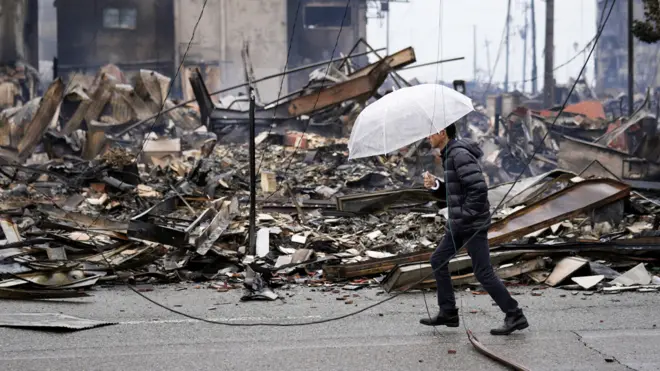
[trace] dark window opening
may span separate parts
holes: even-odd
[[[306,6],[304,14],[304,24],[306,28],[338,28],[342,26],[342,19],[346,12],[346,16],[343,22],[343,27],[351,26],[351,13],[350,8],[347,12],[344,6]]]
[[[133,8],[106,8],[103,12],[103,24],[104,28],[113,29],[128,29],[132,30],[136,28],[137,18],[137,10]]]

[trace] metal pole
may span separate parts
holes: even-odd
[[[251,85],[249,91],[249,165],[250,177],[249,181],[250,185],[250,198],[249,221],[249,247],[250,255],[256,255],[256,173],[256,165],[255,142],[256,133],[255,132],[255,92]]]
[[[535,0],[531,0],[531,10],[532,44],[532,72],[531,70],[532,76],[532,94],[535,95],[537,94],[537,63],[536,58],[537,54],[536,43],[536,33],[535,10]]]
[[[554,107],[554,80],[553,76],[554,56],[554,0],[546,0],[546,19],[545,42],[544,78],[544,104],[546,108]]]
[[[390,15],[389,0],[388,2],[387,15],[386,24],[387,22],[386,29],[386,54],[389,55],[390,55]]]
[[[528,25],[528,11],[529,9],[527,5],[525,8],[525,20],[524,29],[522,34],[523,38],[523,57],[522,80],[522,92],[525,92],[526,85],[526,81],[527,55],[527,47]]]
[[[477,26],[473,24],[473,78],[476,83],[477,80]]]
[[[423,63],[423,64],[407,66],[403,68],[400,69],[402,70],[407,70],[422,67],[438,64],[455,61],[463,60],[466,58],[464,57],[459,57],[455,58],[447,59],[431,62]]]
[[[508,0],[507,10],[506,29],[506,43],[505,68],[506,68],[505,72],[504,91],[508,93],[509,83],[509,67],[510,37],[510,20],[511,0]]]
[[[633,0],[628,0],[628,113],[629,117],[632,116],[634,107],[634,39],[632,31],[633,25],[633,12],[634,8]]]

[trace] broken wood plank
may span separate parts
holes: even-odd
[[[391,69],[386,63],[380,62],[373,69],[364,74],[355,77],[343,82],[335,84],[293,99],[288,105],[288,112],[291,117],[295,117],[312,113],[317,111],[343,102],[347,100],[364,100],[372,96],[373,92],[382,84]]]
[[[546,284],[553,287],[559,284],[564,281],[584,267],[588,267],[589,261],[585,259],[578,257],[567,257],[559,262],[555,267],[553,271],[550,275],[545,281]]]
[[[53,121],[57,119],[63,97],[65,86],[59,77],[51,84],[42,99],[38,109],[33,119],[24,129],[24,133],[17,147],[19,157],[23,160],[28,158],[41,140],[44,134]]]
[[[388,292],[402,288],[415,283],[424,278],[434,278],[429,276],[432,272],[431,263],[426,263],[418,264],[413,263],[409,264],[404,264],[396,266],[383,280],[381,284],[385,291]],[[467,255],[452,258],[449,263],[449,273],[456,272],[472,267],[472,263],[471,258]],[[490,255],[491,264],[498,265],[515,259],[523,254],[519,252],[496,252]]]
[[[393,291],[404,291],[410,289],[427,289],[436,287],[436,282],[433,276],[433,271],[430,264],[420,264],[424,267],[419,271],[408,272],[407,278],[414,278],[412,281],[401,285],[397,282],[388,283],[388,285],[383,284],[383,288],[388,292]],[[495,269],[496,275],[502,279],[506,279],[518,276],[541,269],[545,268],[545,261],[540,257],[534,259],[520,262]],[[453,285],[459,286],[473,284],[477,284],[478,280],[473,273],[456,276],[451,277]]]
[[[383,58],[382,61],[375,62],[360,69],[356,71],[348,76],[350,78],[354,78],[367,75],[373,71],[377,66],[378,68],[379,63],[384,62],[390,69],[394,70],[399,69],[416,62],[416,58],[415,53],[413,47],[408,47]]]

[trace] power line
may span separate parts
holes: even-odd
[[[333,59],[340,40],[341,33],[344,27],[344,23],[352,0],[347,0],[345,7],[344,12],[333,50],[331,55],[331,59],[326,69],[325,76],[320,88],[318,89],[318,93],[312,111],[315,110],[320,98],[321,93],[325,87],[324,85],[332,65]],[[289,156],[289,161],[283,173],[287,174],[294,159],[303,141],[305,135],[311,125],[311,117],[306,125],[295,146],[293,153]],[[282,189],[284,185],[284,182],[277,187],[275,191],[265,198],[262,203],[268,200]]]
[[[492,83],[495,73],[501,54],[505,41],[505,37],[507,29],[508,17],[507,18],[503,30],[495,61],[489,77],[488,83],[485,89],[482,97],[479,101],[484,101],[486,98],[492,85]]]
[[[298,21],[302,0],[298,0],[298,4],[297,6],[291,33],[289,40],[289,44],[287,54],[283,71],[287,71],[290,55],[292,49],[294,34],[295,36],[296,25]],[[282,77],[278,93],[277,98],[274,102],[279,103],[283,87],[284,80],[288,77],[286,73],[282,75]],[[263,150],[256,173],[259,174],[267,149],[269,146],[268,144],[264,150]],[[267,136],[271,134],[274,125],[271,124],[268,131]],[[273,118],[274,120],[277,114],[277,110],[273,110]]]
[[[552,72],[554,72],[568,65],[580,56],[587,52],[587,51],[597,40],[599,34],[599,30],[602,25],[603,27],[603,19],[605,16],[605,12],[603,12],[600,19],[596,34],[585,46],[585,47],[578,52],[572,57],[568,60],[561,64],[553,68]],[[512,84],[516,84],[534,81],[539,80],[538,75],[536,78],[532,78],[524,80],[518,81],[513,82]],[[609,0],[605,0],[604,9],[606,9],[608,4]]]

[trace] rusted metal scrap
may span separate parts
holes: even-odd
[[[525,366],[497,354],[485,347],[476,337],[469,328],[466,332],[468,338],[477,351],[498,362],[504,365],[512,368],[519,371],[530,371],[530,369]]]
[[[424,189],[404,189],[398,190],[380,191],[363,194],[358,194],[338,197],[336,198],[337,206],[337,210],[351,212],[370,212],[386,209],[389,207],[393,207],[411,205],[418,205],[426,203],[430,201],[440,201],[432,196],[431,193]]]
[[[611,177],[612,174],[618,178],[624,180],[656,180],[660,179],[660,163],[656,163],[600,144],[589,142],[574,138],[564,136],[561,141],[560,150],[558,156],[558,161],[559,167],[579,173],[591,165],[595,158],[603,165],[602,171],[590,173],[592,175],[606,177]]]
[[[162,217],[177,209],[177,208],[182,201],[178,196],[173,196],[162,201],[138,215],[130,219],[127,233],[129,238],[138,241],[149,241],[177,247],[187,245],[190,233],[194,229],[203,221],[199,219],[185,228],[178,228],[170,226],[173,223],[163,224]],[[161,222],[156,222],[157,218]]]
[[[617,181],[609,179],[595,179],[583,181],[566,188],[528,206],[491,225],[488,235],[490,245],[493,250],[499,245],[552,225],[558,222],[600,206],[606,205],[629,195],[630,187]],[[328,277],[347,278],[379,274],[389,271],[398,265],[420,262],[429,260],[432,253],[431,249],[419,252],[399,255],[395,257],[380,259],[375,259],[367,262],[341,265],[328,265],[324,267],[324,272]]]
[[[488,234],[488,239],[491,246],[495,246],[526,235],[537,230],[550,226],[558,222],[580,214],[597,207],[606,205],[629,195],[630,187],[620,182],[609,179],[593,179],[583,181],[568,187],[522,209],[491,225]]]

